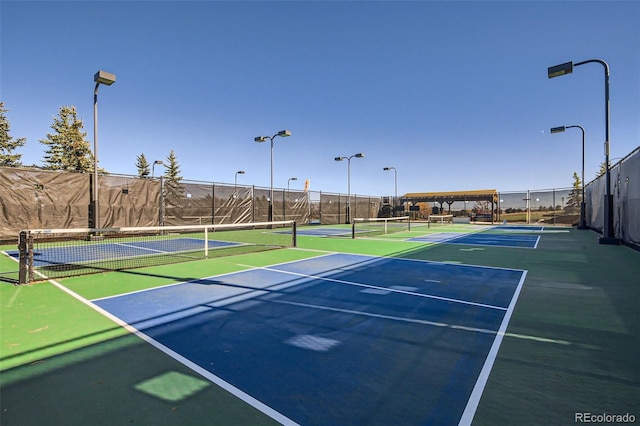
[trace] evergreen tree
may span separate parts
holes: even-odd
[[[174,150],[171,150],[167,159],[166,164],[167,164],[165,172],[165,177],[167,181],[172,183],[177,184],[183,179],[180,175],[180,167],[178,164],[176,156]]]
[[[47,139],[41,139],[40,142],[48,147],[44,157],[45,169],[54,170],[77,171],[89,172],[93,170],[94,158],[90,148],[89,142],[85,139],[87,134],[84,129],[82,120],[77,118],[77,112],[75,106],[64,106],[59,108],[59,117],[54,117],[54,121],[51,127],[55,132],[47,134]]]
[[[606,174],[607,167],[606,166],[606,162],[603,161],[600,165],[600,167],[597,173],[596,174],[596,179]]]
[[[580,178],[577,172],[574,172],[573,176],[573,180],[572,189],[569,193],[566,205],[567,210],[573,211],[575,209],[579,209],[582,199],[582,183]]]
[[[5,114],[9,110],[4,107],[4,102],[0,102],[0,166],[13,167],[21,166],[20,159],[22,154],[14,154],[13,151],[17,148],[24,146],[26,142],[26,138],[19,138],[14,140],[10,135],[10,124]]]
[[[180,168],[178,164],[175,152],[171,150],[165,162],[166,167],[164,176],[166,180],[165,186],[165,195],[174,199],[174,202],[179,202],[182,198],[182,188],[179,182],[183,179],[180,175]]]
[[[143,152],[137,157],[136,167],[138,171],[138,176],[142,178],[147,178],[150,174],[150,166]]]

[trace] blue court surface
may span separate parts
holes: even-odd
[[[535,235],[509,234],[474,233],[470,234],[448,233],[441,233],[433,234],[407,239],[407,241],[418,242],[427,242],[481,246],[503,247],[522,248],[536,248],[538,244],[540,237]]]
[[[315,227],[309,228],[297,228],[297,235],[310,236],[343,236],[350,237],[352,233],[352,228],[337,228]],[[291,231],[282,231],[285,233],[291,233]]]
[[[499,226],[494,226],[490,229],[505,231],[520,232],[542,232],[545,228],[541,226],[527,225],[497,225]]]
[[[315,258],[207,278],[93,301],[99,307],[118,320],[131,327],[143,338],[283,424],[452,424],[472,419],[527,271],[346,254],[331,254]]]
[[[78,264],[110,260],[117,253],[118,258],[133,258],[153,255],[195,251],[204,249],[205,240],[194,238],[174,238],[170,239],[164,239],[140,241],[127,241],[108,243],[99,242],[55,247],[47,247],[39,248],[34,251],[34,266],[43,267],[55,265]],[[208,248],[212,249],[239,245],[239,243],[214,240],[208,240]],[[18,250],[7,251],[8,255],[16,259],[20,258]]]

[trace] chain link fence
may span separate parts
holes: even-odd
[[[253,186],[183,180],[178,183],[171,183],[162,178],[142,178],[124,175],[102,175],[98,180],[100,228],[111,228],[137,226],[243,223],[268,221],[270,203],[273,207],[273,220],[295,220],[300,224],[344,224],[357,217],[366,218],[377,217],[389,210],[389,197],[354,195],[313,191],[273,189],[273,201],[270,188]],[[0,240],[13,241],[22,229],[84,228],[91,223],[91,174],[40,170],[41,169],[0,167]],[[490,207],[470,205],[464,202],[455,202],[447,206],[448,213],[466,217],[475,209],[507,223],[534,223],[579,225],[582,191],[571,188],[554,189],[499,192],[497,208],[492,212]],[[615,237],[635,247],[640,247],[640,147],[611,167],[614,227]],[[588,227],[601,233],[604,226],[605,180],[603,176],[585,185],[585,220]]]

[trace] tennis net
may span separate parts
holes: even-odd
[[[411,224],[410,217],[406,216],[401,217],[379,218],[354,218],[352,222],[352,238],[363,237],[368,237],[398,232],[409,231],[411,230]]]
[[[79,229],[48,229],[26,230],[20,232],[18,250],[9,254],[19,258],[19,280],[21,284],[42,280],[118,270],[123,270],[247,253],[279,248],[296,246],[296,221],[281,221],[256,223],[151,227],[135,227],[100,229],[83,228]]]
[[[429,228],[432,224],[440,225],[451,224],[453,223],[453,215],[437,215],[433,214],[428,216],[428,224]]]

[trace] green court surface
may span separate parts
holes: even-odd
[[[0,281],[0,422],[3,426],[55,424],[75,425],[162,424],[198,425],[205,424],[243,425],[278,424],[275,420],[198,374],[184,363],[148,343],[90,305],[87,301],[190,280],[319,256],[332,252],[415,259],[447,263],[526,270],[526,278],[473,419],[473,425],[520,425],[575,424],[577,413],[633,415],[640,422],[640,253],[624,246],[599,245],[596,232],[551,226],[529,234],[541,237],[535,249],[475,244],[471,245],[405,240],[424,235],[474,233],[486,229],[476,225],[440,225],[429,228],[419,227],[401,233],[356,239],[298,235],[298,247],[161,266],[68,278],[22,286]],[[0,255],[0,272],[18,270],[15,261]],[[5,245],[2,250],[15,249]]]

